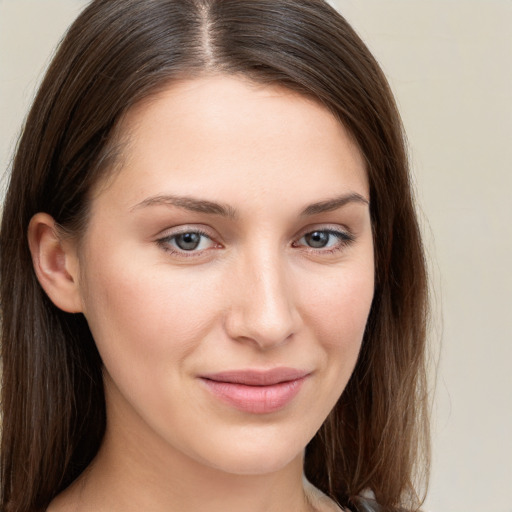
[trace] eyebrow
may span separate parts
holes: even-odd
[[[367,205],[369,206],[369,201],[361,195],[357,193],[349,193],[351,194],[346,194],[323,201],[315,203],[309,205],[301,212],[301,216],[310,216],[322,213],[334,211],[350,203],[357,203]]]
[[[233,207],[210,201],[186,196],[163,195],[151,197],[146,199],[131,208],[131,211],[140,208],[156,205],[161,205],[174,206],[195,212],[218,215],[234,219],[237,217],[237,212]]]
[[[131,211],[149,206],[160,205],[174,206],[195,212],[218,215],[232,219],[237,219],[238,213],[236,209],[228,205],[188,196],[162,195],[151,197],[146,199],[132,207]],[[361,195],[357,193],[346,194],[330,199],[308,205],[301,213],[300,216],[310,216],[327,212],[334,211],[350,203],[356,203],[369,205],[369,201]]]

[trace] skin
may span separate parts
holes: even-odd
[[[302,481],[303,451],[340,396],[355,366],[374,291],[374,266],[368,183],[363,158],[345,128],[320,104],[283,88],[257,85],[242,78],[211,76],[172,84],[167,90],[133,108],[122,121],[121,132],[127,141],[120,170],[94,190],[89,225],[80,243],[58,239],[51,217],[41,213],[33,217],[28,234],[36,272],[47,293],[59,308],[85,314],[103,360],[107,411],[107,432],[99,454],[81,478],[51,504],[49,511],[238,511],[257,512],[339,510]],[[308,372],[298,394],[281,409],[262,415],[240,410],[215,397],[199,377],[207,373],[238,369],[265,370],[284,366]],[[190,203],[175,197],[195,198],[222,205],[226,213],[190,210]],[[180,250],[178,234],[198,232],[200,243],[194,250]],[[324,247],[311,246],[311,232],[319,232]],[[341,197],[346,199],[327,208],[325,203]]]

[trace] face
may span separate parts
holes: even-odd
[[[103,360],[109,428],[129,430],[131,437],[165,452],[232,473],[254,474],[274,471],[297,458],[332,409],[351,375],[358,355],[374,289],[374,266],[367,177],[360,152],[341,124],[320,104],[283,88],[257,85],[238,78],[219,76],[175,83],[167,90],[131,110],[120,128],[129,141],[124,151],[121,169],[96,191],[91,204],[91,219],[79,250],[81,305]]]

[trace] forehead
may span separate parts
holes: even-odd
[[[128,187],[131,182],[133,200],[145,193],[150,194],[162,188],[161,192],[184,193],[217,193],[220,186],[226,194],[257,193],[278,189],[281,193],[288,188],[294,189],[296,193],[303,192],[327,194],[328,188],[338,184],[342,188],[367,195],[368,186],[364,162],[357,145],[344,127],[327,108],[316,101],[280,86],[258,84],[243,78],[220,75],[176,82],[157,94],[139,103],[126,114],[119,127],[120,138],[126,140],[122,157],[122,168],[114,181],[123,181]]]

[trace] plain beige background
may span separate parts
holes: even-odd
[[[425,509],[434,512],[512,512],[512,158],[512,0],[332,0],[365,40],[383,66],[398,100],[410,141],[411,157],[431,267],[434,307],[432,334],[434,353],[441,354],[434,408],[434,456],[431,486]],[[0,0],[0,169],[6,169],[25,113],[54,47],[73,18],[86,3],[82,0]]]

